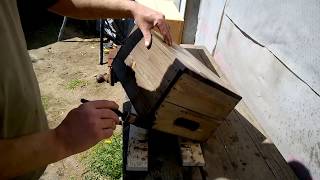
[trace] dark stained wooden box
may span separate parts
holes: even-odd
[[[131,34],[131,35],[126,43],[120,50],[112,65],[115,74],[122,84],[139,117],[134,123],[140,126],[150,128],[195,140],[206,141],[218,126],[234,108],[236,104],[240,101],[241,97],[225,87],[214,72],[193,56],[186,50],[175,44],[171,47],[165,44],[157,33],[153,33],[153,42],[152,46],[149,50],[144,47],[141,31],[137,30]]]

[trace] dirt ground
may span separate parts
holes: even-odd
[[[58,42],[41,47],[37,49],[33,49],[29,51],[40,86],[42,99],[47,115],[49,126],[51,128],[58,126],[70,110],[75,107],[79,106],[81,97],[91,100],[104,99],[113,100],[121,106],[125,99],[125,95],[124,91],[119,83],[112,87],[106,82],[98,84],[95,77],[98,74],[102,74],[107,72],[107,65],[99,65],[99,42],[97,38],[93,39],[84,39],[75,37],[62,42]],[[72,156],[55,163],[48,165],[46,170],[41,179],[83,179],[86,170],[81,160],[82,153]]]

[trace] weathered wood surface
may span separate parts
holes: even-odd
[[[189,52],[196,58],[217,75],[219,76],[219,75],[216,70],[214,66],[213,65],[214,61],[211,55],[208,51],[204,46],[197,46],[190,44],[180,44],[180,48],[181,47],[185,49]]]
[[[195,136],[189,136],[189,138],[198,137],[196,140],[205,141],[211,132],[216,128],[219,122],[227,116],[239,101],[241,97],[226,88],[217,75],[189,53],[188,51],[175,44],[171,47],[165,44],[157,33],[153,32],[153,43],[151,49],[147,50],[144,45],[144,41],[136,38],[137,46],[131,45],[132,50],[125,60],[125,66],[117,58],[113,64],[113,68],[128,95],[140,118],[136,121],[142,120],[139,125],[150,128],[156,123],[156,129],[162,131],[182,136],[191,133],[199,134]],[[161,112],[167,112],[168,110],[164,111],[158,108],[167,103],[169,103],[190,113],[188,114],[197,113],[204,117],[208,117],[206,123],[207,128],[192,132],[186,128],[184,133],[182,127],[177,127],[180,131],[175,128],[170,129],[170,122],[173,128],[175,125],[174,121],[178,118],[174,113],[162,115]],[[162,127],[164,122],[156,122],[165,120],[169,126]],[[135,31],[131,34],[142,36]],[[161,119],[162,116],[166,116],[166,119]],[[198,120],[188,119],[189,120],[199,122]],[[130,40],[135,38],[130,36]],[[129,47],[124,49],[128,51]],[[122,54],[121,48],[119,53]],[[127,47],[127,43],[123,46]],[[172,117],[167,115],[173,115]]]
[[[138,87],[139,87],[136,98],[140,98],[143,100],[137,102],[133,99],[130,99],[138,113],[139,114],[145,114],[146,109],[150,109],[150,107],[154,107],[156,103],[158,103],[160,96],[167,90],[170,83],[178,76],[178,72],[187,69],[189,69],[194,72],[201,75],[202,77],[211,81],[218,86],[221,87],[223,92],[227,92],[236,99],[240,97],[224,88],[224,85],[220,81],[218,76],[211,71],[203,64],[196,59],[187,51],[175,44],[171,47],[163,43],[160,37],[155,33],[153,33],[153,43],[151,49],[147,50],[144,46],[144,41],[142,40],[137,44],[125,61],[127,65],[127,67],[131,67],[132,63],[135,62],[135,67],[131,75],[132,75]],[[128,71],[133,70],[130,68],[126,70]],[[116,71],[123,71],[123,68]],[[138,94],[143,94],[143,98]]]
[[[142,4],[150,8],[160,12],[164,14],[165,15],[166,23],[169,25],[172,38],[175,43],[179,44],[181,43],[184,25],[184,20],[183,16],[179,13],[179,11],[176,7],[172,1],[160,0],[136,0],[137,2]]]
[[[212,137],[203,146],[204,153],[207,164],[204,169],[208,179],[213,179],[219,177],[224,177],[232,179],[297,179],[294,173],[271,140],[267,135],[256,119],[242,100],[229,116],[226,121],[222,123]],[[232,89],[228,81],[223,74],[211,55],[206,56],[214,67],[215,71],[228,88]],[[186,45],[181,45],[187,49],[198,49],[207,53],[206,49],[202,46]],[[208,60],[206,59],[198,59],[203,62]]]
[[[266,137],[254,126],[250,122],[256,125],[256,120],[252,117],[246,116],[251,113],[243,103],[237,106],[238,110],[234,110],[222,124],[208,141],[202,145],[203,154],[206,163],[202,170],[196,167],[188,168],[182,167],[182,161],[180,157],[181,153],[177,149],[178,142],[175,136],[153,131],[154,135],[149,136],[150,145],[149,143],[149,172],[144,173],[138,172],[127,172],[126,179],[206,179],[208,180],[220,178],[237,179],[255,179],[270,180],[274,179],[289,180],[297,179],[288,165],[271,141]]]
[[[150,171],[146,174],[127,177],[127,179],[155,179],[159,178],[166,179],[206,179],[208,180],[221,178],[234,179],[254,179],[271,180],[275,179],[284,180],[293,180],[297,179],[295,175],[275,146],[260,126],[256,119],[244,103],[240,102],[223,123],[218,128],[214,135],[205,143],[201,145],[206,163],[202,169],[193,167],[187,168],[181,168],[181,163],[179,160],[180,153],[176,151],[175,136],[170,136],[169,144],[165,139],[169,137],[160,135],[157,140],[150,136],[149,140],[157,144],[153,149],[166,149],[161,158],[161,163],[150,166]],[[229,82],[225,79],[219,68],[211,58],[214,67],[216,71],[225,83]],[[150,156],[154,156],[153,159],[159,158],[157,154],[150,153]],[[174,176],[168,176],[173,174],[172,170],[177,171]],[[170,160],[171,164],[163,162]],[[154,145],[149,145],[150,149]],[[167,169],[171,169],[168,174]],[[165,154],[169,152],[170,155]]]
[[[201,82],[197,79],[188,74],[184,73],[174,85],[166,97],[164,101],[166,102],[173,103],[185,108],[185,109],[189,109],[202,114],[206,116],[215,118],[217,120],[221,120],[227,116],[231,111],[235,105],[237,104],[238,100],[232,96],[230,96],[221,90],[217,88],[213,88],[209,85]]]
[[[182,166],[194,166],[192,167],[199,166],[204,166],[205,164],[205,162],[201,147],[201,144],[198,142],[193,141],[188,139],[183,138],[179,138],[179,142],[180,150],[181,154]]]
[[[127,159],[126,170],[129,171],[147,171],[148,169],[148,143],[147,130],[142,128],[137,127],[133,125],[129,125],[129,137],[128,142]]]
[[[154,121],[153,129],[159,130],[164,132],[178,135],[190,139],[202,141],[208,139],[212,133],[213,130],[217,128],[221,121],[215,121],[210,117],[191,111],[187,111],[187,110],[181,107],[175,105],[168,102],[163,102],[160,107],[156,114],[157,121]],[[182,122],[178,124],[176,123],[178,118],[183,118],[189,121],[185,123]]]

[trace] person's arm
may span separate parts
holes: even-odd
[[[172,44],[172,39],[169,30],[169,26],[165,22],[165,18],[163,14],[146,7],[134,1],[126,0],[58,0],[56,4],[49,8],[49,10],[58,14],[75,18],[80,19],[92,19],[115,18],[134,18],[138,26],[141,30],[144,36],[145,42],[145,46],[148,47],[151,41],[151,37],[150,30],[155,26],[159,27],[160,32],[163,36],[166,43],[170,45]]]
[[[0,140],[0,152],[1,156],[0,163],[0,179],[6,179],[18,176],[62,159],[66,157],[83,151],[91,147],[103,139],[111,136],[119,120],[117,115],[110,109],[117,109],[118,105],[110,101],[104,101],[92,101],[84,104],[70,111],[67,116],[59,126],[55,129],[50,130],[12,139],[4,140]]]

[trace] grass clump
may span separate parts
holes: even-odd
[[[103,141],[99,143],[91,149],[88,153],[84,158],[85,163],[87,167],[88,171],[92,171],[89,174],[85,175],[85,179],[108,179],[117,180],[121,179],[122,175],[122,134],[114,134],[111,138]]]
[[[70,81],[69,81],[66,87],[68,90],[73,90],[77,88],[78,87],[82,87],[87,86],[88,82],[84,80],[75,79]]]
[[[41,99],[44,110],[47,111],[49,107],[49,104],[48,106],[49,102],[49,97],[47,96],[41,96]]]

